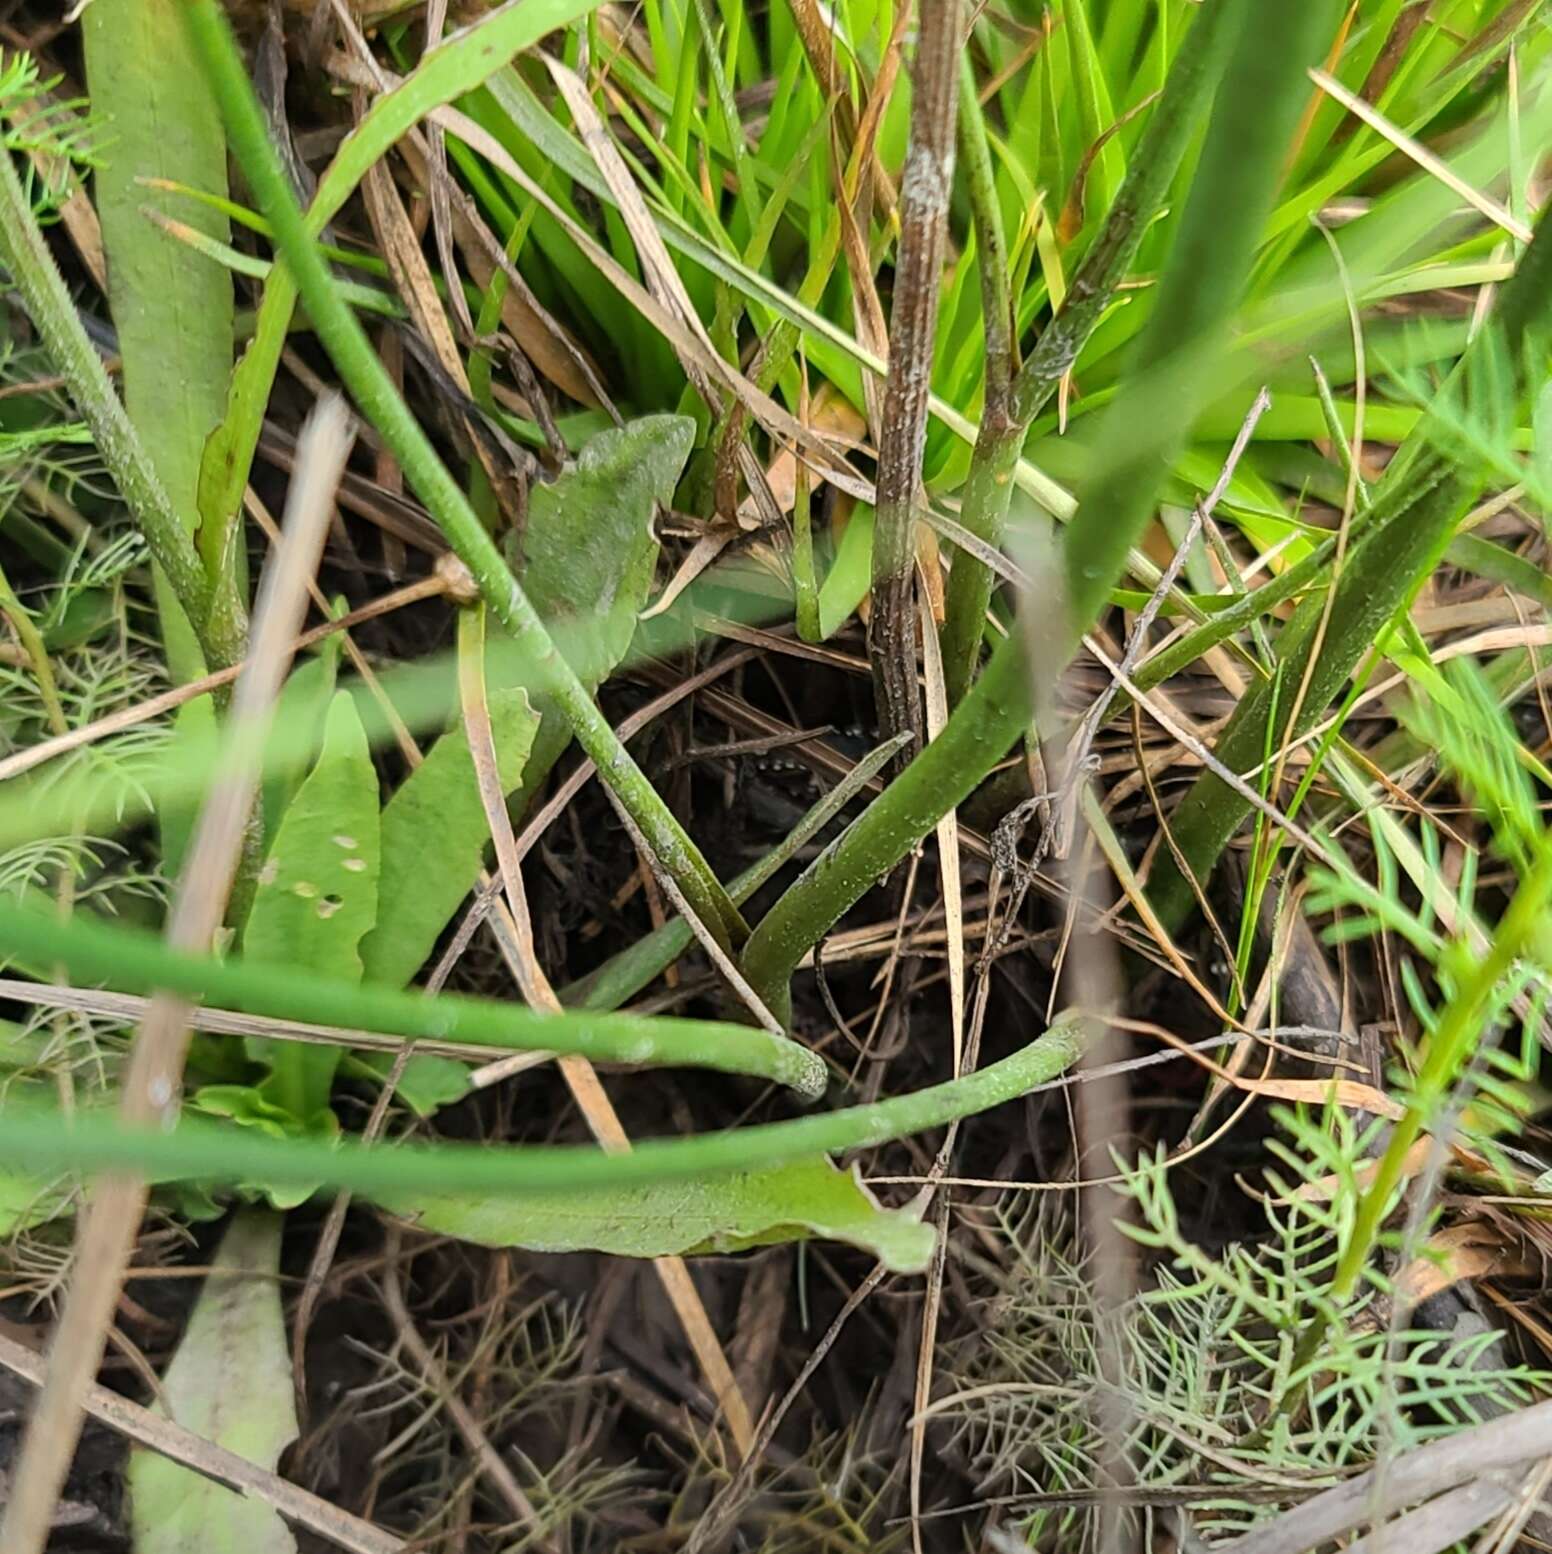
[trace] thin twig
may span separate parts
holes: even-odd
[[[246,659],[238,663],[16,752],[0,762],[0,782],[7,781],[62,755],[156,718],[236,680],[252,660]],[[451,576],[448,569],[440,565],[436,573],[299,634],[290,648],[293,654],[353,626],[427,598],[461,594],[462,584]],[[448,553],[459,574],[465,573],[462,564]]]
[[[180,950],[206,951],[221,924],[261,775],[263,744],[306,606],[306,583],[317,567],[338,481],[351,445],[350,419],[342,400],[333,396],[314,409],[299,444],[298,472],[289,495],[285,539],[264,578],[257,607],[252,653],[235,690],[227,734],[228,753],[201,810],[167,929],[168,944]],[[27,1429],[0,1531],[0,1547],[12,1554],[41,1554],[80,1430],[85,1394],[101,1360],[105,1338],[144,1209],[147,1184],[134,1174],[104,1177],[93,1193],[79,1227],[75,1268],[50,1350],[48,1377]],[[188,1007],[179,996],[157,995],[136,1035],[123,1085],[120,1115],[128,1125],[171,1127],[179,1112],[182,1071],[189,1037]]]

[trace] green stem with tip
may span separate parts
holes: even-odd
[[[907,1095],[820,1115],[688,1138],[636,1143],[628,1154],[615,1154],[590,1146],[518,1146],[507,1148],[455,1143],[374,1145],[303,1138],[279,1140],[186,1118],[172,1134],[135,1130],[93,1115],[66,1122],[55,1110],[9,1104],[0,1139],[0,1161],[34,1171],[135,1169],[150,1178],[329,1186],[358,1192],[477,1193],[491,1196],[611,1188],[749,1170],[809,1156],[868,1146],[940,1126],[1020,1097],[1072,1069],[1086,1048],[1088,1027],[1084,1021],[1061,1019],[1038,1038],[1010,1056],[973,1074]]]

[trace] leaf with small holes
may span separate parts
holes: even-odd
[[[491,1197],[376,1195],[378,1204],[426,1229],[492,1247],[518,1247],[543,1252],[590,1250],[635,1257],[724,1253],[815,1237],[846,1242],[865,1249],[899,1272],[920,1272],[931,1258],[935,1232],[910,1211],[883,1209],[853,1172],[836,1167],[827,1157],[816,1156],[762,1169],[619,1188]]]
[[[176,1353],[163,1378],[162,1401],[181,1426],[271,1472],[297,1431],[292,1377],[280,1297],[279,1264],[282,1219],[278,1214],[246,1209],[227,1230]],[[135,1554],[295,1554],[297,1542],[274,1508],[224,1486],[147,1448],[134,1448],[127,1473]]]
[[[361,942],[377,919],[380,852],[378,781],[365,732],[352,697],[341,691],[331,701],[320,756],[285,811],[259,878],[243,938],[244,954],[270,964],[294,966],[356,981],[362,976]],[[326,1108],[339,1050],[335,1047],[249,1039],[250,1055],[270,1061],[271,1073],[263,1087],[266,1099],[305,1123]]]

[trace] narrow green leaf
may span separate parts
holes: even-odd
[[[107,263],[110,307],[118,337],[125,405],[184,529],[193,534],[198,524],[197,481],[205,439],[221,418],[232,361],[234,303],[231,277],[148,220],[142,208],[173,210],[172,197],[143,187],[142,178],[174,178],[218,198],[227,193],[226,147],[220,114],[179,17],[180,0],[94,0],[81,19],[92,108],[107,124],[105,157],[93,180]],[[157,595],[170,667],[176,679],[195,678],[204,666],[189,622],[164,578],[157,577]],[[216,209],[203,205],[179,214],[194,231],[219,242],[228,238],[228,222]],[[225,550],[225,535],[215,535],[211,547],[200,544],[206,563]]]
[[[429,1230],[485,1245],[549,1252],[588,1250],[635,1257],[725,1253],[812,1237],[843,1241],[870,1251],[896,1272],[918,1272],[926,1266],[934,1246],[934,1231],[907,1210],[883,1210],[853,1171],[841,1170],[822,1156],[771,1167],[687,1181],[585,1189],[536,1197],[389,1194],[376,1196],[377,1203]]]
[[[1276,680],[1257,682],[1241,700],[1213,747],[1216,758],[1232,772],[1248,773],[1285,740],[1301,737],[1343,693],[1349,677],[1441,557],[1485,473],[1474,460],[1451,458],[1453,429],[1469,422],[1463,406],[1485,406],[1517,395],[1518,385],[1502,383],[1505,367],[1526,362],[1534,379],[1546,354],[1548,297],[1552,295],[1552,228],[1543,220],[1497,303],[1491,326],[1478,335],[1374,490],[1364,527],[1333,584],[1334,596],[1308,595],[1278,636],[1276,655],[1283,672]],[[1196,905],[1196,895],[1180,864],[1203,882],[1249,808],[1241,795],[1210,770],[1201,773],[1172,816],[1173,850],[1160,856],[1148,885],[1161,920],[1173,931]],[[1274,694],[1279,685],[1299,685],[1303,693],[1299,700]]]
[[[280,1298],[279,1265],[282,1220],[277,1214],[245,1210],[226,1232],[177,1352],[163,1379],[163,1400],[180,1425],[270,1471],[297,1432],[292,1378]],[[133,1449],[128,1472],[135,1554],[295,1554],[297,1542],[274,1508],[219,1484],[146,1448]]]
[[[873,512],[870,506],[861,505],[854,509],[838,544],[829,570],[819,588],[820,637],[826,641],[847,623],[868,591],[871,579],[871,551],[873,527]]]
[[[478,879],[490,833],[465,733],[461,727],[446,733],[384,807],[381,818],[381,865],[376,923],[359,947],[365,980],[397,988],[405,986],[425,963],[437,939]],[[524,690],[518,688],[492,692],[488,704],[503,790],[510,793],[521,780],[539,721]]]
[[[883,379],[888,364],[827,317],[762,274],[758,267],[726,254],[670,212],[655,208],[650,214],[666,244],[695,266],[701,266],[755,306],[766,306],[804,332],[806,350],[812,363],[834,382],[846,383],[857,366]],[[494,74],[488,84],[491,95],[524,136],[528,137],[547,159],[581,184],[605,206],[614,207],[612,194],[575,138],[552,118],[538,97],[515,70]],[[1056,517],[1067,519],[1076,508],[1070,493],[1026,460],[1018,460],[1013,476],[1023,489]],[[964,443],[974,443],[978,424],[937,394],[929,395],[929,411]]]
[[[1108,409],[1078,514],[1064,534],[1071,641],[1090,625],[1104,605],[1149,514],[1164,468],[1177,455],[1204,401],[1265,226],[1296,120],[1310,87],[1304,73],[1333,35],[1337,15],[1334,0],[1304,0],[1296,6],[1240,5],[1237,34],[1215,99],[1204,145],[1147,328],[1140,339],[1122,390]]]
[[[379,862],[378,781],[367,738],[351,697],[337,692],[330,706],[323,744],[317,763],[287,808],[259,877],[243,936],[244,953],[271,963],[311,969],[350,983],[361,979],[360,944],[377,917]],[[271,1072],[263,1087],[266,1096],[305,1124],[326,1108],[340,1049],[319,1044],[275,1043],[256,1038],[249,1042],[250,1055],[271,1062]]]

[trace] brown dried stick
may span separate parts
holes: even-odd
[[[880,446],[872,566],[872,613],[868,632],[879,724],[884,738],[908,730],[916,743],[901,759],[914,755],[923,740],[923,721],[916,674],[916,625],[913,601],[917,493],[921,478],[937,313],[955,155],[954,123],[959,73],[958,52],[963,40],[960,0],[922,0],[919,10],[919,42],[914,68],[910,143],[901,194],[901,225],[891,309],[889,355]]]

